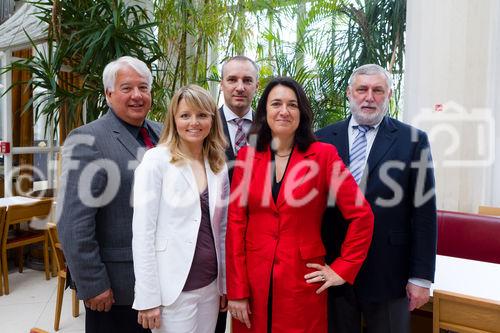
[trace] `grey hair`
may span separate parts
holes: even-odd
[[[226,65],[230,62],[235,61],[247,61],[251,63],[255,69],[256,74],[256,78],[258,81],[259,77],[259,68],[255,61],[245,56],[241,55],[237,55],[237,56],[232,57],[225,61],[223,65],[222,64],[221,75],[221,79],[225,78],[224,77],[224,69]]]
[[[355,78],[359,75],[371,75],[382,74],[385,78],[386,83],[388,88],[392,90],[393,81],[391,77],[391,75],[387,70],[380,66],[376,64],[366,64],[359,67],[354,70],[349,78],[348,83],[349,86],[351,87],[353,83]]]
[[[105,65],[103,72],[103,80],[104,92],[110,91],[114,91],[115,82],[119,70],[125,67],[129,67],[136,71],[139,75],[147,80],[148,85],[148,89],[151,90],[152,82],[153,80],[151,72],[147,65],[142,61],[136,58],[129,56],[123,56]]]

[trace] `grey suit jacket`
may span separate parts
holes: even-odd
[[[132,219],[133,213],[131,194],[134,172],[145,151],[113,112],[109,111],[104,116],[71,132],[65,142],[62,154],[62,170],[57,201],[57,217],[59,234],[69,269],[77,288],[78,297],[84,300],[98,295],[109,288],[113,291],[116,305],[132,305],[134,297],[134,279],[131,244],[132,238]],[[161,129],[161,124],[145,120],[149,127],[159,136]]]
[[[227,161],[231,161],[235,160],[236,157],[234,153],[233,147],[233,143],[231,142],[231,138],[230,136],[226,118],[225,117],[223,108],[222,105],[219,109],[219,114],[222,122],[223,128],[224,133],[228,144],[225,151]],[[231,172],[232,174],[232,169]]]

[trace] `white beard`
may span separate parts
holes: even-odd
[[[383,118],[387,114],[389,103],[389,97],[384,102],[380,109],[376,112],[364,112],[356,102],[351,100],[350,103],[350,111],[352,115],[358,124],[363,125],[368,125],[372,126],[378,124]]]

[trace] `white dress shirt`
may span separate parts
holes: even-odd
[[[223,110],[227,125],[233,151],[236,155],[235,144],[235,137],[238,126],[231,120],[240,118],[240,117],[232,111],[224,103]],[[246,135],[248,135],[252,124],[253,118],[253,113],[251,107],[246,114],[241,118],[249,120],[243,123],[243,129]]]
[[[364,164],[364,169],[366,166],[367,160],[372,147],[379,128],[381,122],[380,122],[372,126],[373,128],[365,133],[367,143]],[[358,122],[352,116],[349,122],[348,134],[349,148],[349,156],[355,139],[358,134],[357,128],[353,128],[353,126],[359,126]]]

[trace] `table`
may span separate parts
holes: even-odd
[[[42,200],[38,198],[34,198],[19,196],[10,196],[12,197],[0,198],[0,207],[6,207],[8,212],[8,207],[15,205],[33,204]],[[36,219],[30,223],[30,227],[34,229],[46,229],[46,225],[47,219]],[[3,225],[4,221],[0,221],[0,226],[3,230]],[[49,215],[49,219],[52,219],[52,215]]]
[[[466,295],[488,299],[495,301],[500,301],[500,264],[491,263],[465,259],[438,255],[436,259],[436,267],[435,282],[431,289],[431,296],[433,288],[441,290],[454,292]]]
[[[10,196],[12,197],[0,198],[0,207],[7,207],[12,205],[23,204],[30,204],[35,203],[39,201],[39,199],[20,196]]]
[[[436,291],[440,289],[440,294],[434,293],[433,306],[433,332],[437,332],[441,329],[464,332],[500,332],[500,289],[498,285],[500,278],[500,264],[443,256],[437,256],[435,283],[432,288]]]

